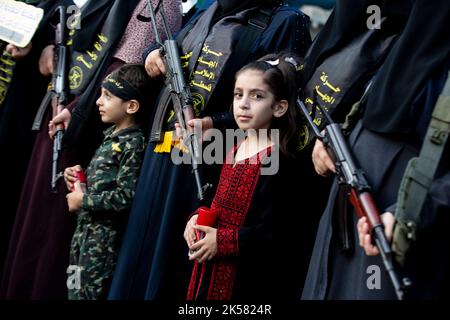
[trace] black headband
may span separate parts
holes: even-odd
[[[141,103],[144,101],[143,97],[140,92],[125,80],[119,81],[109,76],[103,80],[102,87],[108,90],[114,95],[126,101],[132,100],[136,100]]]

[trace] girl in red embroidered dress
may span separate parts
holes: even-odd
[[[217,214],[216,226],[196,225],[198,214],[194,214],[187,223],[184,236],[190,251],[189,259],[195,261],[188,290],[187,300],[200,299],[223,300],[248,297],[269,297],[275,278],[271,273],[272,247],[272,216],[277,207],[277,193],[281,188],[278,169],[268,171],[264,174],[265,164],[271,161],[271,166],[278,166],[281,158],[289,153],[296,129],[297,110],[295,106],[297,87],[296,83],[297,63],[295,59],[286,55],[268,55],[243,67],[236,75],[233,106],[234,117],[239,127],[245,134],[245,138],[230,151],[222,168],[220,180],[210,209]],[[200,239],[196,238],[199,230],[205,235]]]

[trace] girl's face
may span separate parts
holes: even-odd
[[[101,88],[101,94],[100,98],[95,102],[99,108],[99,112],[101,117],[102,122],[109,123],[113,123],[117,125],[121,123],[127,116],[127,112],[128,102],[125,101],[112,94],[111,92],[104,88]]]
[[[280,115],[279,108],[281,103],[276,101],[268,85],[263,80],[263,71],[249,69],[240,73],[236,80],[234,92],[233,109],[234,117],[240,129],[245,130],[252,129],[256,130],[261,129],[269,129],[272,123],[272,118],[274,117],[281,116],[285,111]]]

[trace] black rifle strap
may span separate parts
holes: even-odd
[[[258,38],[267,28],[274,13],[279,7],[273,8],[262,8],[258,10],[255,14],[255,16],[251,17],[248,21],[247,27],[242,35],[239,40],[234,51],[239,59],[234,60],[235,65],[241,66],[248,62],[251,54],[251,49],[255,42]]]
[[[176,36],[178,47],[182,47],[182,41],[190,30],[191,30],[197,21],[201,16],[201,14],[199,14],[194,17],[190,19],[186,26],[182,28],[182,29]]]

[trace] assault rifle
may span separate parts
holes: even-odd
[[[396,293],[398,299],[403,300],[407,288],[411,286],[411,282],[408,278],[404,278],[400,281],[393,264],[393,252],[389,242],[386,237],[384,230],[384,226],[381,221],[380,212],[376,205],[371,192],[371,188],[365,177],[364,171],[357,166],[352,153],[344,137],[339,124],[333,122],[330,116],[324,108],[319,105],[316,106],[323,114],[328,123],[325,127],[323,135],[310,115],[306,107],[299,97],[297,103],[312,129],[317,137],[332,154],[335,163],[337,180],[340,185],[346,186],[349,190],[348,197],[356,212],[358,217],[367,217],[368,222],[376,245],[380,252],[384,266],[387,271]]]
[[[59,14],[59,22],[56,26],[55,33],[55,45],[54,64],[56,67],[52,80],[52,92],[56,100],[57,109],[55,115],[59,114],[67,103],[68,102],[67,67],[67,51],[66,44],[67,40],[66,25],[66,8],[63,6],[58,6],[54,12]],[[62,177],[62,172],[58,172],[58,161],[62,146],[62,139],[64,132],[64,125],[61,124],[56,126],[56,131],[53,142],[52,173],[51,187],[53,192],[56,192],[56,184],[58,179]]]
[[[158,108],[153,126],[161,126],[162,120],[167,107],[171,101],[175,110],[176,117],[181,129],[184,143],[188,148],[191,158],[191,163],[196,183],[198,197],[201,202],[205,197],[204,192],[209,186],[209,184],[203,186],[199,173],[200,155],[199,138],[195,131],[187,127],[187,122],[195,117],[193,106],[193,101],[189,86],[186,84],[181,66],[177,43],[173,38],[169,29],[164,9],[164,3],[160,0],[155,8],[150,0],[146,0],[148,5],[156,41],[160,47],[160,51],[165,63],[167,73],[165,77],[166,92],[161,97],[159,104],[163,109]],[[163,44],[156,25],[156,16],[158,10],[162,19],[164,31],[167,38]],[[154,130],[152,127],[151,141],[162,141],[161,130]]]

